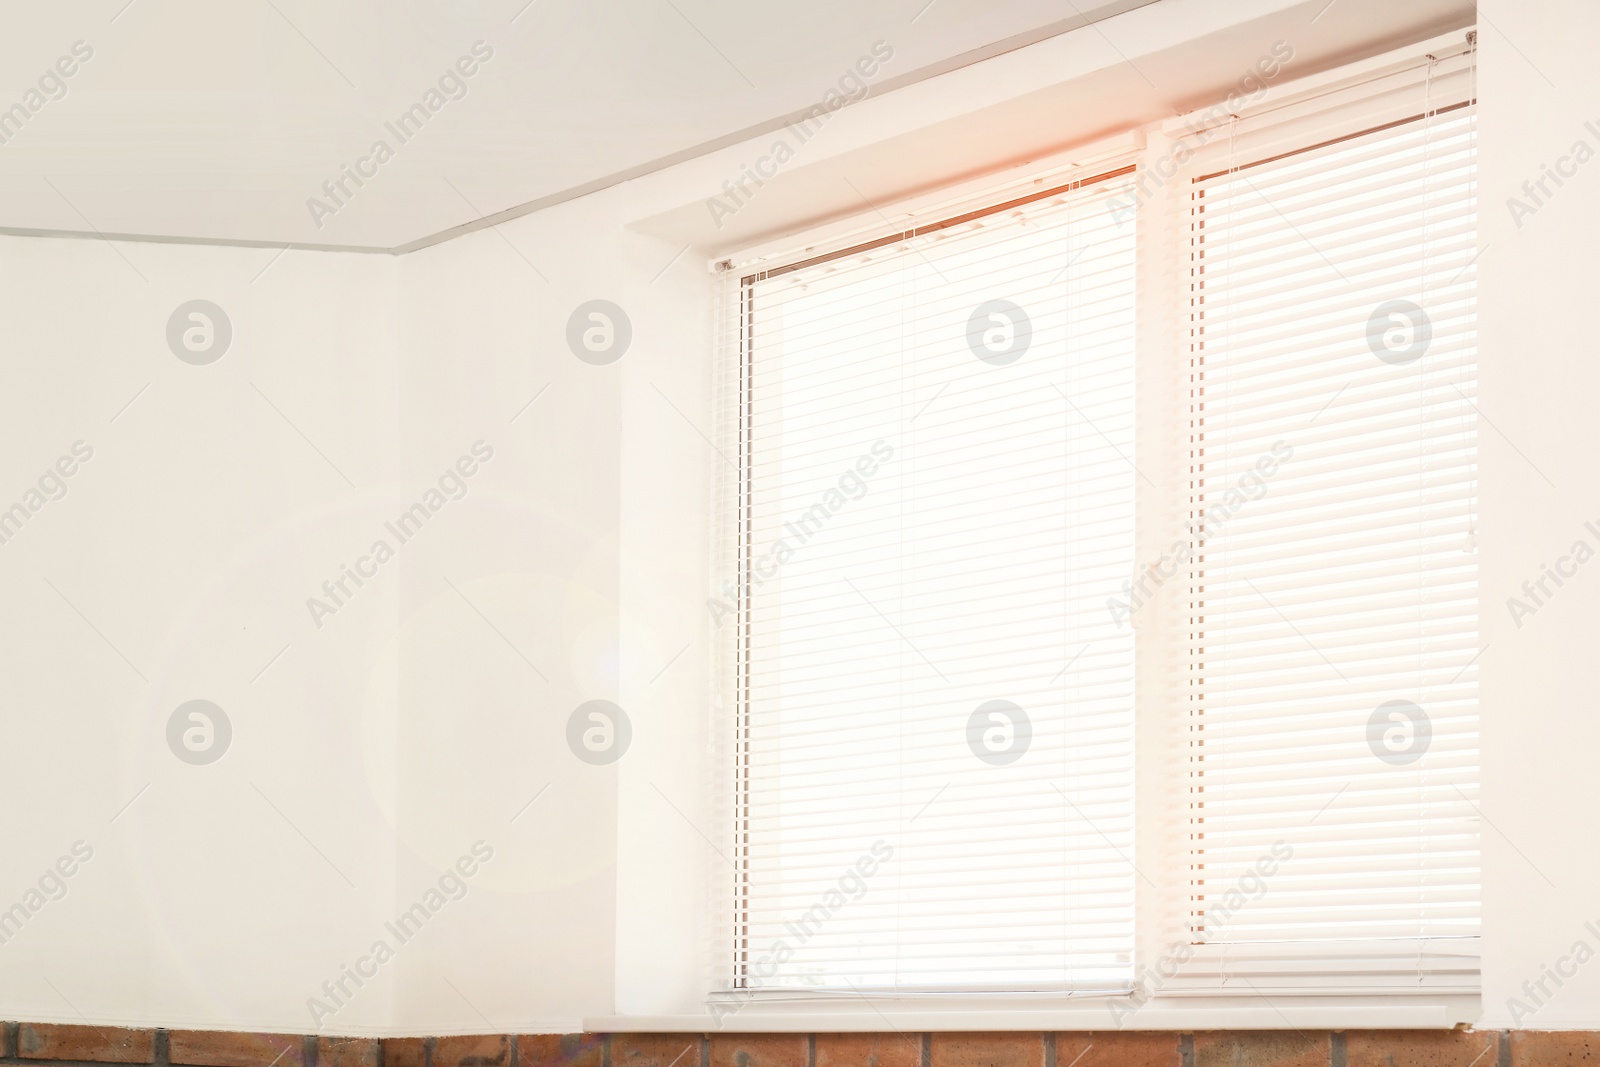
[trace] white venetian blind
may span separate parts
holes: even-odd
[[[729,988],[829,992],[1125,988],[1129,980],[1133,905],[1133,643],[1104,607],[1131,569],[1133,508],[1134,223],[1108,212],[1099,182],[1028,196],[801,265],[732,281],[730,322],[738,343],[737,466],[735,613],[721,622],[733,659],[735,812],[727,875],[733,880]]]
[[[1448,79],[1431,66],[1400,100],[1410,115],[1362,134],[1302,123],[1304,147],[1252,156],[1233,146],[1220,173],[1195,180],[1192,191],[1191,561],[1190,930],[1196,949],[1177,988],[1250,990],[1470,990],[1476,982],[1479,915],[1475,386],[1475,159],[1469,57],[1461,57]]]

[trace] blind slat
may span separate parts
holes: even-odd
[[[1164,993],[1467,989],[1475,985],[1479,897],[1477,782],[1476,652],[1474,276],[1469,268],[1476,238],[1474,120],[1471,108],[1203,179],[1192,190],[1191,514],[1213,516],[1190,563],[1190,956]],[[1248,476],[1251,493],[1225,497]]]
[[[1104,606],[1132,570],[1134,226],[1112,222],[1099,192],[1072,192],[924,237],[738,283],[740,496],[734,516],[742,547],[735,646],[737,718],[732,983],[739,988],[889,990],[1117,988],[1131,979],[1133,903],[1132,639]],[[1026,718],[1002,718],[992,748],[969,737],[969,721],[991,701]]]

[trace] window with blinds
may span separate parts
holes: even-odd
[[[1105,609],[1131,572],[1133,552],[1134,223],[1130,212],[1107,212],[1104,179],[1126,175],[1122,169],[730,281],[728,316],[738,375],[728,457],[737,470],[730,608],[719,629],[733,664],[732,930],[726,988],[827,993],[1128,988],[1133,935],[1133,634]]]
[[[1446,66],[1437,60],[1383,105],[1403,116],[1354,132],[1302,121],[1299,142],[1248,149],[1246,130],[1222,131],[1221,166],[1192,184],[1190,506],[1190,935],[1197,949],[1169,991],[1471,990],[1476,984],[1479,915],[1475,381],[1475,161],[1469,54]]]

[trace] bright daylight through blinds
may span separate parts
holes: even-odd
[[[1053,193],[912,237],[742,281],[734,294],[740,342],[739,607],[736,630],[737,756],[733,987],[847,991],[1125,988],[1132,944],[1133,644],[1104,606],[1132,569],[1134,220],[1106,211],[1104,186]]]
[[[1193,188],[1192,520],[1201,531],[1191,575],[1191,926],[1201,951],[1187,972],[1189,981],[1249,987],[1472,988],[1479,917],[1475,407],[1475,169],[1473,109],[1464,107],[1205,178]],[[1241,883],[1251,887],[1247,907],[1224,898]]]

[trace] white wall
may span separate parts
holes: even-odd
[[[79,439],[93,454],[0,550],[0,671],[13,684],[4,709],[6,846],[0,854],[0,909],[14,904],[79,839],[94,855],[0,950],[0,1015],[26,1019],[329,1032],[569,1031],[612,1006],[617,768],[578,764],[564,743],[565,717],[583,698],[619,696],[619,661],[619,399],[617,370],[580,364],[561,341],[568,304],[608,282],[614,247],[548,286],[499,237],[486,233],[405,261],[387,257],[0,238],[0,321],[6,322],[6,387],[0,394],[0,507],[10,507]],[[200,696],[223,707],[235,732],[223,759],[187,766],[166,749],[165,722],[178,704]],[[180,362],[165,341],[168,314],[196,296],[216,302],[232,321],[231,347],[210,366]],[[479,840],[495,853],[405,945],[384,926],[419,900]],[[388,528],[473,447],[492,452],[405,544]],[[396,554],[332,613],[314,619],[307,602],[380,541]],[[384,938],[395,955],[343,1004],[321,991]],[[603,228],[590,216],[575,221],[586,244]],[[334,1012],[316,1019],[306,1001],[316,995]]]
[[[0,551],[0,677],[6,678],[0,907],[10,908],[80,839],[94,855],[0,950],[0,999],[9,1017],[304,1029],[304,1000],[390,908],[394,887],[395,770],[383,753],[391,744],[362,727],[395,701],[395,675],[377,669],[395,642],[396,584],[378,582],[317,631],[304,602],[368,536],[378,514],[388,511],[399,471],[395,327],[397,264],[383,259],[247,250],[0,238],[0,319],[5,325],[5,385],[0,394],[0,505],[13,505],[80,439],[94,454]],[[166,747],[166,721],[178,704],[198,697],[217,703],[231,720],[234,736],[224,758],[206,767],[183,764]],[[233,325],[231,347],[212,365],[182,363],[166,344],[167,318],[179,304],[200,297],[221,305]],[[381,1025],[389,1017],[386,988],[369,989],[343,1014],[353,1027]]]
[[[618,235],[586,204],[476,235],[403,259],[401,387],[405,461],[420,483],[482,438],[496,450],[464,499],[441,517],[438,537],[420,543],[405,572],[399,652],[403,695],[397,756],[405,808],[401,845],[425,878],[429,863],[454,855],[476,836],[495,842],[497,856],[482,876],[485,889],[409,962],[395,1024],[411,1030],[576,1030],[583,1016],[611,1003],[616,871],[617,767],[581,764],[566,745],[567,718],[584,700],[619,698],[620,677],[638,666],[619,652],[619,368],[584,364],[565,348],[565,322],[573,305],[596,296],[617,296]],[[648,358],[652,347],[640,321],[628,359]]]
[[[350,1033],[573,1030],[584,1017],[695,1012],[717,828],[709,822],[711,493],[715,470],[710,278],[698,205],[760,145],[740,147],[397,260],[264,251],[10,239],[0,241],[5,387],[0,393],[0,507],[10,505],[80,438],[96,453],[0,553],[0,677],[6,678],[0,908],[7,907],[79,838],[96,854],[0,953],[0,1013],[10,1017],[303,1031],[314,1028],[305,1000],[357,958],[478,839],[495,855],[323,1030]],[[1482,505],[1486,1025],[1513,1025],[1504,999],[1585,936],[1600,869],[1580,833],[1599,814],[1585,763],[1598,735],[1582,670],[1600,609],[1600,568],[1584,571],[1518,630],[1502,602],[1600,517],[1600,486],[1586,469],[1585,408],[1599,383],[1586,347],[1585,240],[1600,224],[1587,168],[1519,230],[1502,200],[1580,137],[1600,98],[1581,52],[1596,18],[1579,0],[1554,0],[1535,11],[1490,6],[1482,37],[1482,382],[1483,432]],[[936,82],[846,111],[769,202],[826,205],[803,187],[833,177],[847,149],[968,115],[963,96]],[[314,626],[304,601],[367,547],[479,440],[495,453],[343,609]],[[217,701],[236,728],[228,756],[207,768],[183,765],[166,749],[162,729],[174,706],[196,696]],[[195,296],[223,305],[236,331],[230,352],[210,367],[179,362],[163,338],[168,313]],[[629,754],[612,766],[581,764],[566,747],[566,719],[582,700],[615,699],[634,725]],[[617,364],[592,367],[568,351],[564,329],[576,305],[599,297],[625,308],[634,340]],[[1600,964],[1591,964],[1521,1026],[1600,1026]],[[1028,99],[1043,67],[1003,57],[973,75],[1001,100]],[[1212,15],[1267,34],[1250,20],[1322,6],[1257,3]],[[1076,46],[1086,73],[1120,61]]]
[[[1518,225],[1507,202],[1511,196],[1533,205],[1521,187],[1583,142],[1600,152],[1600,119],[1600,76],[1588,47],[1600,30],[1600,9],[1582,0],[1551,0],[1535,5],[1497,2],[1481,4],[1480,273],[1481,529],[1483,780],[1486,963],[1483,1025],[1539,1028],[1600,1027],[1600,961],[1577,966],[1573,948],[1580,940],[1600,956],[1600,857],[1591,845],[1600,810],[1593,763],[1600,746],[1600,716],[1596,716],[1596,635],[1600,633],[1600,567],[1590,561],[1538,609],[1516,623],[1506,602],[1583,540],[1599,550],[1600,497],[1592,441],[1600,377],[1595,351],[1594,250],[1600,239],[1600,164],[1591,162],[1558,189]],[[1558,966],[1576,974],[1527,993],[1522,987]]]
[[[400,777],[408,809],[406,840],[447,852],[461,817],[504,835],[507,845],[494,871],[496,893],[468,915],[407,991],[398,1015],[411,1030],[485,1029],[479,1011],[499,1028],[577,1029],[585,1016],[676,1010],[697,1003],[706,854],[705,727],[710,690],[708,589],[711,446],[710,284],[703,255],[624,228],[682,186],[660,182],[625,185],[404,259],[402,394],[407,462],[432,470],[478,434],[497,449],[484,499],[408,570],[401,617],[405,663]],[[630,747],[614,765],[590,766],[573,758],[564,730],[578,704],[598,698],[619,703],[633,727]],[[616,363],[591,366],[570,351],[565,328],[575,307],[596,298],[616,302],[632,324],[631,344]],[[518,647],[512,651],[443,582],[448,576]],[[506,820],[548,783],[549,790],[511,826]],[[448,976],[472,1005],[441,985]]]

